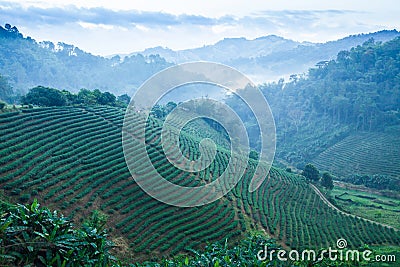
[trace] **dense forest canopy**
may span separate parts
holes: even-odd
[[[56,88],[77,91],[82,88],[98,89],[102,91],[111,91],[116,94],[128,93],[140,86],[146,79],[155,73],[171,65],[158,55],[153,55],[146,57],[142,55],[132,55],[123,59],[118,56],[107,58],[90,54],[72,45],[60,42],[56,44],[48,41],[38,42],[29,37],[23,37],[16,27],[6,24],[4,28],[0,26],[0,72],[8,81],[11,86],[21,95],[27,92],[28,89],[39,85]],[[0,99],[10,102],[18,101],[18,96],[11,99],[7,96],[3,96],[2,90],[0,90]],[[0,82],[0,87],[2,82],[1,77]]]
[[[87,89],[82,89],[77,93],[71,93],[70,91],[64,90],[61,91],[57,89],[40,86],[38,86],[29,90],[27,94],[21,97],[21,103],[24,105],[31,105],[47,107],[56,106],[86,105],[103,105],[121,107],[126,107],[130,101],[130,97],[126,94],[121,95],[117,97],[113,94],[109,92],[101,92],[100,90],[96,89],[92,91]]]
[[[339,40],[321,44],[313,43],[300,43],[274,36],[261,37],[254,40],[246,40],[242,38],[225,39],[215,44],[199,48],[180,51],[174,51],[166,49],[149,49],[139,53],[134,53],[127,56],[121,55],[116,55],[108,57],[96,56],[86,52],[73,45],[62,42],[54,43],[47,41],[38,42],[30,37],[24,37],[15,26],[8,24],[0,28],[0,74],[4,76],[14,91],[13,97],[3,98],[0,93],[0,98],[10,103],[16,103],[19,97],[35,86],[40,86],[69,90],[75,92],[82,88],[95,89],[112,92],[117,95],[134,92],[144,81],[159,71],[175,63],[179,63],[197,60],[209,60],[213,62],[220,62],[237,68],[257,82],[263,82],[291,74],[305,71],[316,62],[333,58],[339,51],[348,49],[361,43],[371,37],[381,41],[391,40],[400,34],[397,30],[385,30],[373,33],[353,35]]]
[[[341,51],[335,60],[320,62],[305,75],[292,75],[290,81],[286,83],[282,80],[278,82],[260,86],[271,106],[278,130],[278,156],[290,162],[303,164],[335,142],[343,138],[353,131],[389,131],[400,124],[400,37],[385,43],[376,42],[372,39],[348,51]]]

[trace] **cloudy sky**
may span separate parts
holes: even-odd
[[[107,55],[140,51],[149,47],[161,46],[176,49],[192,48],[214,43],[226,37],[244,37],[251,39],[272,34],[299,41],[323,42],[344,37],[351,34],[372,32],[384,29],[400,29],[400,6],[397,0],[366,1],[362,0],[273,0],[153,0],[130,1],[120,0],[91,0],[79,1],[51,0],[0,1],[0,24],[9,23],[16,26],[26,36],[30,36],[38,41],[47,40],[73,44],[88,52],[99,55]]]

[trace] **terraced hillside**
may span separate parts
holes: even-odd
[[[252,229],[263,230],[286,246],[297,248],[333,246],[338,238],[345,238],[352,247],[368,244],[400,244],[400,235],[397,231],[359,219],[341,214],[326,205],[302,177],[273,168],[259,189],[250,194],[248,188],[256,163],[250,159],[242,179],[230,193],[216,202],[203,206],[191,208],[179,208],[161,203],[145,194],[131,177],[124,159],[121,138],[124,110],[99,106],[95,107],[74,107],[29,109],[0,115],[0,186],[4,193],[24,203],[37,197],[44,205],[60,209],[66,214],[70,214],[77,220],[88,215],[92,209],[98,209],[109,215],[108,225],[112,230],[111,234],[121,244],[128,244],[131,256],[140,259],[164,255],[174,255],[188,248],[195,248],[209,241],[234,240]],[[217,158],[206,170],[196,173],[186,173],[174,167],[166,160],[159,144],[160,120],[150,120],[147,125],[148,154],[160,174],[166,179],[182,185],[195,186],[216,178],[223,170],[230,156],[229,152],[218,146]],[[190,133],[193,129],[189,127],[181,136],[183,154],[192,159],[199,157],[198,144],[201,136],[193,137]],[[217,134],[211,130],[198,131],[211,138]],[[146,176],[146,170],[138,168],[136,173]],[[138,166],[143,155],[137,155]]]
[[[314,161],[317,166],[321,169],[329,171],[340,177],[347,176],[353,174],[368,175],[383,174],[395,179],[400,180],[400,137],[398,129],[386,132],[376,133],[365,132],[352,134],[320,154]]]

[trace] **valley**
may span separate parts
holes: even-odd
[[[255,254],[266,245],[274,249],[320,251],[327,247],[338,248],[337,242],[344,239],[347,249],[373,249],[374,253],[399,254],[400,229],[400,152],[400,38],[396,30],[354,35],[335,41],[319,44],[307,42],[300,43],[272,35],[249,40],[242,38],[228,38],[209,46],[178,51],[159,47],[128,55],[108,57],[95,56],[65,43],[38,42],[21,34],[11,26],[0,29],[0,190],[0,265],[92,266],[283,266],[278,257],[268,261],[258,259]],[[131,97],[144,81],[159,71],[184,61],[214,60],[237,67],[250,76],[261,75],[263,83],[242,90],[259,90],[271,108],[276,134],[270,135],[276,147],[274,162],[259,161],[262,132],[251,108],[231,94],[201,95],[200,100],[217,100],[233,110],[243,123],[249,139],[249,154],[231,152],[232,140],[221,122],[199,116],[191,120],[191,106],[168,127],[175,127],[185,121],[185,126],[179,130],[177,147],[170,141],[164,148],[162,140],[166,119],[184,99],[194,95],[193,90],[160,102],[156,105],[127,112],[129,106],[135,108],[143,103],[131,103]],[[217,200],[205,205],[188,205],[184,207],[169,205],[149,195],[138,181],[145,183],[168,199],[183,199],[189,203],[196,203],[208,194],[185,194],[164,188],[162,183],[154,178],[157,174],[169,183],[188,188],[205,186],[217,181],[225,171],[234,188]],[[336,263],[356,266],[369,263],[344,260],[339,262],[325,260],[289,261],[287,266],[331,266]],[[263,171],[264,179],[255,192],[248,191],[258,165]],[[203,154],[209,156],[215,154],[208,166],[191,172]],[[124,143],[124,124],[129,117],[129,143]],[[173,164],[167,154],[175,159],[181,154],[189,161]],[[197,107],[213,112],[223,112],[215,105]],[[280,76],[290,76],[269,82],[265,77]],[[209,87],[197,85],[193,89],[208,91]],[[213,143],[201,144],[206,138]],[[213,190],[226,190],[222,185]],[[144,164],[148,157],[151,167]],[[382,266],[375,262],[370,266]]]

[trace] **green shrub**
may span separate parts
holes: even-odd
[[[41,208],[36,200],[30,205],[17,205],[1,211],[0,230],[0,265],[13,266],[112,266],[116,261],[108,252],[113,246],[111,242],[107,240],[105,231],[94,227],[88,223],[83,225],[81,229],[74,229],[72,222],[55,211],[53,212],[46,208]]]
[[[19,198],[20,201],[24,203],[29,201],[30,197],[31,199],[31,194],[25,194],[20,197]]]

